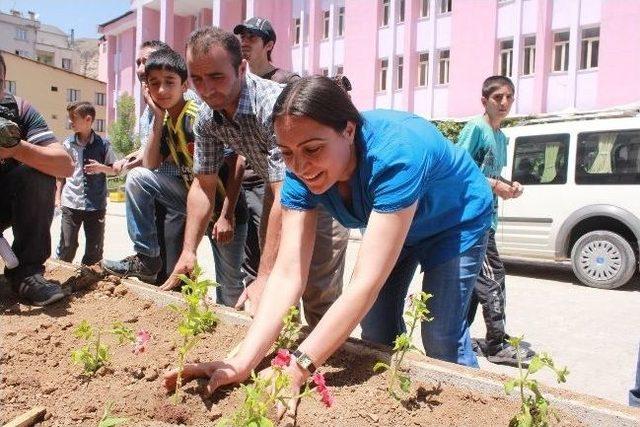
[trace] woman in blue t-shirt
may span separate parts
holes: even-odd
[[[486,248],[487,231],[491,225],[492,195],[486,180],[466,151],[453,145],[429,122],[410,113],[382,110],[359,113],[346,94],[328,78],[309,76],[285,87],[274,107],[274,126],[288,170],[280,195],[283,208],[282,231],[279,252],[254,320],[237,355],[224,361],[190,365],[185,372],[186,377],[211,376],[210,389],[244,379],[268,351],[282,327],[281,319],[290,306],[297,304],[305,288],[315,237],[316,207],[321,203],[343,225],[350,228],[366,228],[350,283],[298,349],[296,360],[288,369],[295,386],[305,380],[314,366],[322,365],[361,322],[363,339],[391,345],[395,337],[405,330],[403,315],[407,290],[418,265],[425,271],[423,290],[434,295],[428,302],[434,321],[422,324],[422,338],[427,356],[476,367],[478,362],[471,348],[466,317],[471,296]],[[165,377],[165,386],[172,387],[176,372]]]

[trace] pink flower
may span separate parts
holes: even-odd
[[[151,336],[149,332],[145,330],[138,331],[132,352],[137,355],[143,353],[146,348],[146,343],[150,340]]]
[[[321,401],[325,406],[330,407],[334,404],[334,399],[330,392],[326,386],[326,381],[322,373],[316,373],[312,376],[312,380],[316,385],[315,389],[319,394],[321,398]]]
[[[287,367],[290,363],[291,359],[291,356],[288,350],[284,349],[279,349],[276,356],[274,358],[271,362],[271,366],[276,367],[283,368]]]

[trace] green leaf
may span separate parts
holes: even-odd
[[[406,393],[408,393],[410,389],[411,381],[409,377],[399,375],[398,378],[399,386],[402,391]]]
[[[531,374],[533,374],[537,372],[545,366],[545,364],[538,355],[535,355],[531,361],[530,361],[528,369]]]
[[[383,362],[378,362],[374,365],[373,370],[373,372],[378,372],[382,371],[382,372],[387,370],[391,367],[387,364]]]
[[[506,394],[511,394],[511,393],[516,386],[518,385],[519,381],[516,379],[511,379],[504,384],[504,387]]]
[[[128,421],[128,418],[119,418],[107,417],[99,422],[98,427],[113,427],[124,423]]]

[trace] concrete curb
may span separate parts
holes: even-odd
[[[600,398],[552,387],[544,386],[543,391],[556,409],[572,415],[587,425],[595,427],[610,426],[631,427],[640,425],[640,410],[628,407]],[[483,394],[493,394],[504,395],[503,381],[498,375],[487,372],[437,360],[422,356],[412,356],[407,360],[412,376],[424,382],[443,383]],[[157,287],[134,280],[122,279],[121,283],[138,296],[152,301],[161,306],[172,304],[181,304],[183,301],[180,294],[173,292],[160,291]],[[350,337],[344,346],[347,351],[357,354],[365,354],[384,360],[390,357],[389,349]],[[215,310],[222,320],[234,324],[249,324],[251,320],[248,315],[222,306],[216,306]],[[68,270],[78,268],[70,264],[49,261]]]

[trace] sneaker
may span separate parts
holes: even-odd
[[[487,361],[497,364],[503,364],[513,366],[518,366],[518,350],[509,343],[504,343],[503,345],[495,349],[485,349]],[[529,348],[520,346],[519,351],[520,361],[525,368],[536,354]]]
[[[14,288],[20,297],[28,301],[31,305],[40,306],[45,306],[61,300],[65,295],[60,286],[48,281],[40,274],[35,274],[25,278],[15,286],[14,284]]]
[[[155,283],[159,271],[161,267],[161,262],[160,257],[148,257],[140,254],[136,254],[117,261],[103,260],[101,264],[104,269],[109,273],[121,277],[136,277],[145,282],[150,283]]]

